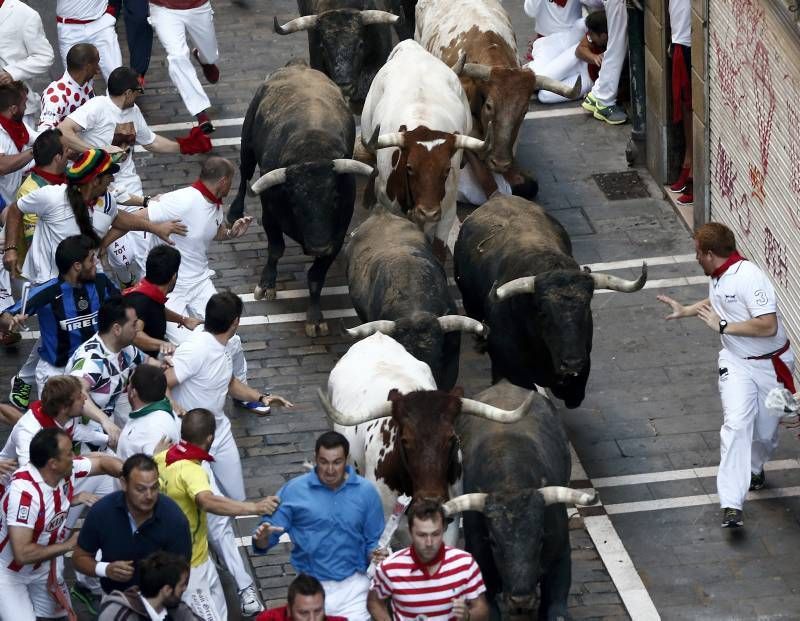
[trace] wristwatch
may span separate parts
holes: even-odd
[[[719,331],[720,335],[724,334],[725,331],[728,326],[728,321],[722,318],[719,322]]]
[[[145,208],[147,208],[151,199],[151,196],[147,195],[143,197],[142,206]]]
[[[263,402],[264,399],[270,397],[271,395],[271,393],[267,392],[265,393],[261,393],[258,400],[259,402]]]

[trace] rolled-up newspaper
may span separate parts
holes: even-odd
[[[397,499],[391,515],[387,521],[378,543],[378,549],[386,549],[390,551],[389,544],[398,527],[403,514],[411,501],[411,497],[406,495],[400,495]],[[373,578],[376,570],[376,563],[372,560],[367,570],[367,574],[370,579]]]

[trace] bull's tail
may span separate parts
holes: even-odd
[[[240,150],[240,184],[236,196],[231,205],[227,218],[229,224],[241,217],[244,213],[246,195],[252,195],[248,184],[254,173],[257,163],[257,158],[252,148],[252,127],[261,97],[261,90],[260,88],[249,107],[244,120],[242,128]]]
[[[362,204],[365,209],[371,209],[378,203],[375,188],[375,184],[377,180],[378,170],[377,166],[375,166],[371,175],[367,178],[363,196]]]

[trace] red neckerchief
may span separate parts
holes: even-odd
[[[22,151],[24,147],[28,144],[30,138],[28,130],[22,121],[17,121],[0,115],[0,126],[8,133],[12,140],[18,151]]]
[[[36,401],[30,404],[30,409],[38,423],[42,426],[43,429],[50,428],[61,428],[56,422],[55,419],[46,414],[42,409],[42,401]]]
[[[567,0],[549,0],[549,1],[554,3],[558,5],[558,6],[562,8],[566,6],[567,2]]]
[[[158,304],[164,304],[167,300],[166,294],[157,286],[142,278],[137,284],[129,288],[123,290],[123,295],[126,296],[133,293],[141,293]]]
[[[214,203],[219,209],[222,204],[222,199],[214,195],[202,181],[198,179],[190,186],[199,191],[208,201]]]
[[[445,555],[445,548],[444,543],[442,543],[439,550],[430,562],[426,563],[419,557],[413,545],[410,548],[410,555],[416,567],[420,569],[426,577],[430,578],[434,574],[429,571],[431,566],[439,565],[444,561]]]
[[[738,252],[734,250],[732,254],[726,259],[724,263],[720,265],[717,269],[716,268],[710,276],[715,279],[719,279],[727,270],[731,266],[738,262],[746,260],[743,256],[741,256]]]
[[[36,174],[46,180],[49,184],[54,185],[58,185],[66,183],[66,176],[64,173],[58,174],[48,172],[37,166],[34,166],[31,170],[31,172]]]
[[[184,440],[182,440],[177,444],[167,450],[166,459],[166,463],[168,466],[176,462],[183,460],[196,460],[213,462],[214,458],[206,451],[200,447]]]

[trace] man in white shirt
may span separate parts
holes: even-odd
[[[76,493],[77,482],[85,478],[101,474],[119,477],[123,463],[112,456],[104,455],[77,457],[73,456],[71,439],[63,430],[54,427],[40,430],[33,438],[30,445],[30,463],[15,472],[2,501],[6,517],[0,523],[0,619],[19,621],[34,621],[38,618],[61,617],[72,611],[68,591],[62,575],[63,564],[56,560],[73,549],[77,540],[77,532],[67,538],[66,514],[69,507],[89,501],[89,496]]]
[[[125,153],[119,171],[114,180],[114,188],[118,202],[130,206],[127,211],[134,211],[149,202],[149,197],[143,197],[141,180],[136,172],[133,157],[133,146],[139,144],[149,152],[169,154],[177,153],[188,154],[206,153],[211,149],[211,141],[198,129],[186,137],[174,141],[153,133],[135,102],[143,90],[134,71],[127,67],[119,67],[113,71],[108,80],[108,95],[94,97],[68,116],[59,126],[64,135],[65,143],[71,148],[82,151],[92,147],[100,147],[111,153]],[[120,285],[127,286],[141,278],[151,241],[142,235],[126,235],[124,239],[115,241],[109,254],[109,260],[120,280]]]
[[[21,81],[0,85],[0,206],[10,205],[14,200],[17,191],[22,182],[24,172],[30,167],[33,158],[32,145],[37,135],[23,123],[27,102],[27,89]]]
[[[91,43],[96,47],[100,55],[100,68],[107,83],[112,71],[122,65],[122,56],[115,28],[116,22],[116,8],[106,0],[57,0],[56,12],[58,43],[63,64],[67,66],[67,56],[70,49],[77,43]]]
[[[219,70],[216,64],[219,54],[213,20],[213,11],[209,0],[151,0],[150,5],[151,24],[167,54],[169,75],[178,90],[189,113],[196,117],[199,125],[206,134],[215,131],[207,112],[211,104],[197,77],[196,71],[191,62],[187,38],[187,32],[196,46],[191,53],[201,66],[205,77],[209,83],[214,84],[219,81]]]
[[[128,397],[132,410],[121,434],[116,452],[117,456],[124,460],[138,452],[151,456],[161,450],[156,450],[160,442],[165,441],[170,444],[176,444],[180,439],[180,422],[174,414],[171,403],[166,397],[167,381],[163,370],[153,365],[140,365],[132,373],[128,386]]]
[[[794,393],[795,389],[792,375],[794,356],[778,312],[777,296],[769,279],[758,267],[737,253],[734,233],[723,224],[712,222],[699,227],[694,235],[697,259],[705,274],[710,277],[708,297],[686,307],[664,294],[656,298],[673,309],[667,319],[698,316],[708,327],[720,334],[722,349],[719,354],[719,388],[723,410],[723,422],[720,433],[720,447],[721,459],[717,477],[717,489],[723,513],[722,528],[743,527],[742,507],[747,491],[762,489],[765,484],[764,465],[777,447],[779,418],[768,410],[764,402],[769,391],[782,386]]]
[[[34,77],[45,74],[52,64],[54,59],[53,49],[45,36],[41,19],[36,11],[18,0],[5,0],[0,6],[0,85],[8,84],[14,81],[26,81]],[[29,88],[26,121],[30,127],[35,127],[39,109],[38,95]]]
[[[55,81],[51,82],[43,92],[41,102],[41,110],[38,131],[50,128],[56,128],[68,115],[82,106],[85,102],[94,97],[93,80],[100,72],[100,56],[94,45],[87,43],[79,43],[72,47],[67,54],[66,69],[62,77]]]

